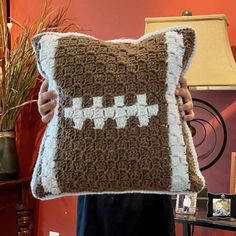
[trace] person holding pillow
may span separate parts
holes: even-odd
[[[171,204],[171,197],[168,195],[133,193],[131,194],[105,194],[80,196],[78,202],[77,235],[78,236],[137,236],[150,235],[171,236],[175,236],[175,229],[172,205]],[[39,92],[38,103],[38,108],[42,121],[46,124],[50,122],[53,117],[55,108],[57,104],[56,100],[57,96],[56,91],[48,91],[48,83],[46,79],[42,84]],[[186,122],[192,120],[194,116],[192,98],[187,86],[187,82],[184,77],[180,77],[181,88],[176,89],[176,95],[182,97],[184,101],[184,104],[179,106],[179,110],[185,112],[183,118]]]

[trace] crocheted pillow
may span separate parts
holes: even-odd
[[[38,198],[45,199],[74,194],[122,193],[133,192],[158,193],[167,193],[171,194],[193,192],[201,190],[204,185],[204,180],[199,170],[197,158],[188,126],[182,119],[178,109],[181,99],[175,97],[175,90],[179,83],[180,74],[185,72],[190,62],[195,46],[195,34],[192,28],[186,27],[177,27],[148,34],[136,40],[125,39],[121,40],[103,41],[87,35],[76,33],[46,33],[37,35],[33,39],[33,46],[37,56],[38,71],[49,81],[49,88],[57,91],[59,95],[58,102],[54,117],[48,125],[41,144],[39,155],[34,171],[31,184],[33,195]]]

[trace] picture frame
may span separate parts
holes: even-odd
[[[197,194],[198,193],[193,193],[191,194],[185,194],[177,195],[176,202],[176,206],[175,210],[176,214],[193,215],[196,213]]]
[[[231,155],[230,176],[230,194],[236,194],[236,152],[232,152]]]
[[[216,194],[210,193],[208,191],[207,217],[227,218],[228,217],[236,218],[236,194],[230,194],[220,193]]]

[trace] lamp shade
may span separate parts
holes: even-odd
[[[156,30],[179,25],[186,25],[190,26],[195,30],[197,38],[197,44],[195,56],[187,74],[186,77],[188,81],[188,85],[194,89],[236,89],[236,65],[232,53],[228,38],[227,28],[228,22],[225,15],[205,15],[201,16],[191,16],[169,17],[147,18],[145,20],[145,34]]]

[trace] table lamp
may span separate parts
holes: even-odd
[[[217,15],[187,16],[171,17],[167,17],[145,18],[145,34],[155,30],[167,28],[171,26],[184,25],[191,26],[196,31],[197,43],[196,52],[186,77],[191,90],[203,90],[207,89],[222,90],[229,90],[236,89],[236,66],[229,43],[227,31],[228,21],[225,15]]]

